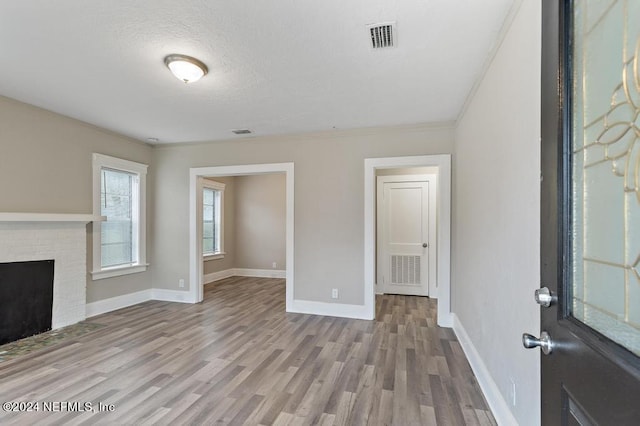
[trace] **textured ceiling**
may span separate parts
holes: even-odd
[[[231,129],[250,128],[256,136],[455,120],[496,39],[513,0],[259,0],[136,0],[87,1],[83,0],[18,0],[0,2],[0,94],[88,122],[137,139],[158,138],[160,143],[242,138],[231,133]],[[209,74],[197,82],[186,86],[170,74],[162,59],[173,52],[195,56],[208,65]],[[397,48],[372,50],[366,24],[397,21]]]

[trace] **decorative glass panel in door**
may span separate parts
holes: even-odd
[[[572,199],[572,315],[586,325],[640,356],[640,187],[639,183],[640,149],[640,63],[640,0],[579,0],[574,3],[573,15],[572,80],[572,145],[571,149]]]

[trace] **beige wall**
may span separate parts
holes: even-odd
[[[410,126],[403,127],[277,137],[240,139],[211,143],[165,146],[154,149],[154,162],[157,172],[155,185],[156,209],[153,277],[154,287],[178,290],[177,283],[183,277],[188,283],[189,271],[189,167],[295,162],[295,247],[294,251],[295,299],[332,302],[330,296],[331,288],[339,288],[340,303],[364,304],[364,158],[452,153],[453,131],[452,127]]]
[[[148,227],[153,216],[153,203],[154,171],[152,161],[152,147],[100,129],[90,125],[0,96],[0,212],[85,213],[92,213],[92,159],[91,154],[95,152],[135,161],[150,165],[148,177]],[[92,282],[89,276],[87,282],[87,303],[150,288],[150,272]],[[153,263],[153,244],[149,244],[148,260]]]
[[[251,269],[272,269],[272,263],[276,262],[278,270],[286,270],[286,208],[286,190],[284,174],[266,174],[237,177],[236,186],[236,267]]]
[[[513,419],[502,418],[503,424],[540,425],[540,350],[523,350],[521,339],[522,332],[538,333],[539,327],[539,308],[533,299],[534,290],[539,286],[540,162],[540,105],[541,7],[539,2],[523,1],[497,53],[457,127],[454,170],[452,307],[507,404],[505,410],[513,415]],[[516,385],[516,406],[512,404],[512,380]]]
[[[236,212],[235,208],[236,202],[236,177],[217,177],[209,179],[211,180],[225,184],[224,199],[224,248],[225,254],[224,258],[205,261],[203,265],[203,274],[209,274],[230,269],[236,267],[236,235],[235,231],[236,223]]]

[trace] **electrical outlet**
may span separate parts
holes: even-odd
[[[277,263],[275,262],[272,263],[272,268],[275,269],[277,268]]]
[[[332,291],[331,295],[332,299],[338,299],[339,296],[338,289],[334,289],[336,288],[332,289]]]
[[[179,279],[179,286],[180,288],[184,288],[185,286],[185,280],[183,279]]]

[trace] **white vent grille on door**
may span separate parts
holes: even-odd
[[[391,255],[391,284],[421,284],[420,273],[420,264],[421,256],[409,256]]]
[[[383,48],[392,47],[395,45],[396,31],[395,23],[386,23],[382,24],[376,24],[368,25],[367,27],[369,30],[372,48],[376,49]]]

